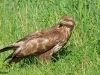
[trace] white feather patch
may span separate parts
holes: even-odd
[[[59,42],[54,48],[53,50],[54,52],[55,53],[60,50],[62,46],[60,44],[59,46]]]

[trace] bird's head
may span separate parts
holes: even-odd
[[[74,27],[75,22],[73,18],[69,16],[65,16],[61,17],[59,24],[62,26],[64,26],[72,28]]]

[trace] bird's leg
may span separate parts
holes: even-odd
[[[45,63],[46,62],[50,62],[53,54],[53,52],[54,51],[50,50],[46,52],[41,54],[40,56],[39,54],[39,60],[40,60]]]

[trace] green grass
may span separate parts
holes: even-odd
[[[60,17],[64,15],[68,15],[72,16],[75,20],[76,23],[71,37],[67,45],[62,48],[60,52],[57,52],[54,56],[55,59],[57,59],[57,61],[46,64],[36,64],[36,60],[30,58],[30,59],[23,60],[17,64],[14,64],[10,67],[6,68],[6,63],[7,62],[3,63],[4,58],[8,56],[11,52],[5,52],[0,54],[0,74],[5,75],[99,75],[100,73],[100,0],[0,0],[0,48],[2,48],[14,42],[28,34],[29,33],[38,30],[51,27],[52,26],[59,21]]]

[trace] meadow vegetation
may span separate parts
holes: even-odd
[[[44,64],[37,60],[35,57],[33,59],[32,57],[25,59],[20,62],[16,64],[12,64],[12,66],[10,67],[6,67],[7,62],[3,62],[3,61],[11,52],[12,51],[5,52],[0,54],[0,74],[5,75],[100,75],[100,0],[0,0],[0,49],[14,42],[23,37],[31,32],[46,28],[48,28],[52,26],[58,22],[61,16],[66,15],[72,16],[75,20],[75,26],[73,32],[69,41],[61,50],[54,55],[53,59],[54,61],[50,63],[46,64]],[[39,64],[36,63],[39,62]]]

